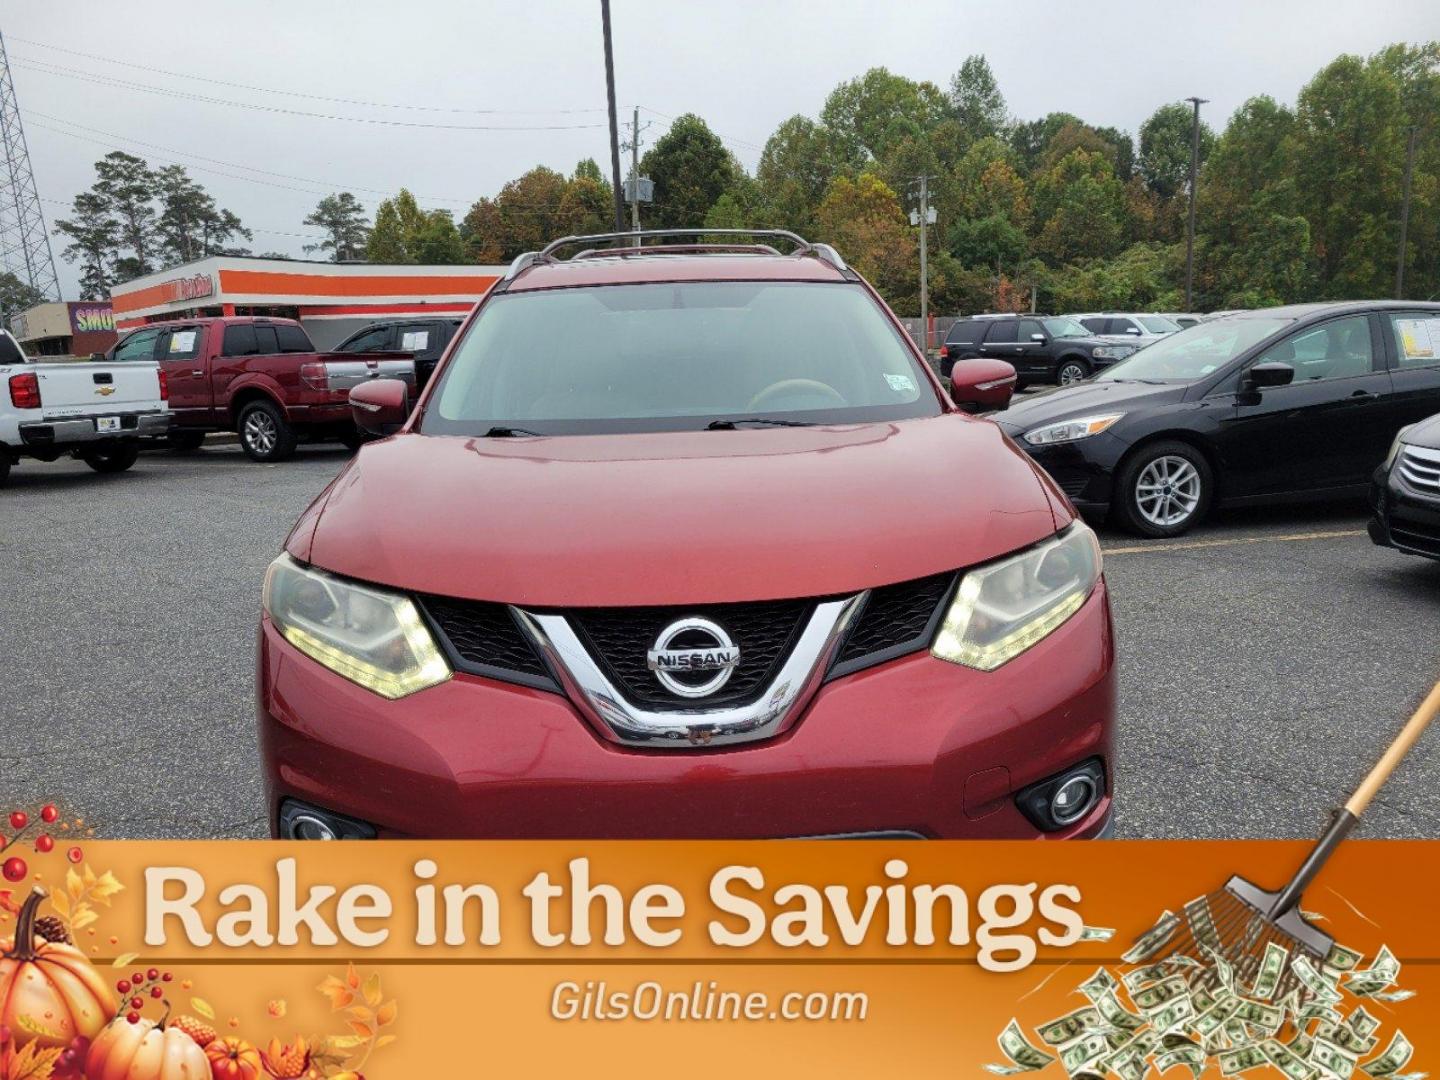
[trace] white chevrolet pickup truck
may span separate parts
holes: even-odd
[[[171,424],[164,376],[154,360],[118,362],[37,362],[27,359],[12,334],[0,329],[0,445],[0,485],[6,480],[12,466],[23,456],[51,462],[68,453],[102,474],[128,470],[137,458],[141,438],[166,435]]]

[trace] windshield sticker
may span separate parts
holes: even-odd
[[[422,351],[428,346],[428,329],[418,331],[410,331],[403,333],[402,338],[401,349],[407,351]]]
[[[195,330],[174,332],[171,337],[169,349],[170,353],[183,353],[193,351],[197,334]]]
[[[912,378],[907,375],[899,375],[886,373],[885,378],[891,390],[900,393],[909,393],[915,391],[915,384]]]
[[[1395,324],[1399,335],[1403,357],[1409,360],[1432,359],[1436,357],[1436,337],[1440,335],[1440,320],[1432,319],[1397,319]]]

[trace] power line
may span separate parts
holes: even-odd
[[[711,128],[712,133],[723,141],[740,147],[758,152],[764,152],[764,147],[747,141],[729,137]],[[661,112],[650,107],[643,105],[639,107],[663,119],[675,122],[678,118]]]
[[[63,47],[30,39],[14,37],[12,39],[30,45],[84,58],[143,71],[152,75],[163,75],[256,92],[342,104],[413,111],[484,115],[512,114],[517,115],[579,114],[597,113],[607,111],[599,107],[544,109],[482,109],[394,103],[321,95],[300,91],[260,86],[153,67]]]
[[[28,71],[68,78],[96,85],[134,90],[170,98],[223,105],[257,112],[380,126],[455,131],[525,132],[595,129],[604,124],[485,125],[449,124],[349,116],[262,105],[154,86],[47,64],[42,67],[33,61],[17,62],[13,65]]]

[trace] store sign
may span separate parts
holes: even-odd
[[[176,279],[165,283],[171,293],[170,302],[193,300],[213,296],[215,291],[213,279],[210,275],[202,274],[197,274],[191,277]]]
[[[114,332],[115,328],[113,312],[110,303],[71,303],[69,307],[69,311],[72,335],[77,334],[104,332]]]

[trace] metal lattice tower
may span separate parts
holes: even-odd
[[[29,156],[3,38],[0,35],[0,147],[4,151],[5,165],[0,171],[0,269],[10,272],[52,300],[60,299],[57,272]]]

